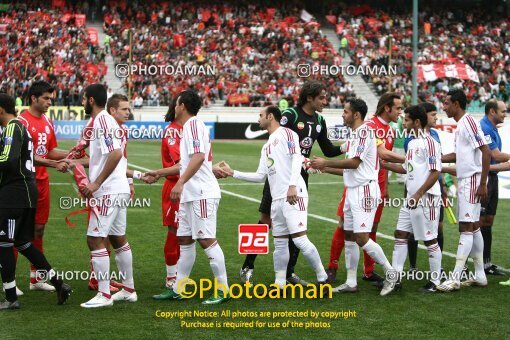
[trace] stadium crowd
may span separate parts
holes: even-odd
[[[425,8],[419,14],[419,47],[418,64],[425,64],[460,61],[469,65],[478,73],[480,83],[445,78],[432,82],[421,82],[419,88],[420,95],[425,99],[435,103],[437,108],[451,88],[466,88],[472,111],[483,111],[483,105],[493,97],[509,103],[510,87],[510,21],[496,8],[487,9],[479,8],[469,13],[447,8]],[[412,68],[409,62],[412,58],[412,18],[408,15],[398,14],[398,8],[390,6],[382,10],[366,5],[362,6],[340,7],[332,8],[329,14],[336,16],[339,39],[346,38],[348,43],[346,49],[355,64],[364,66],[387,65],[389,54],[389,37],[392,36],[391,64],[397,67],[397,75],[391,79],[391,90],[404,95],[406,102],[410,101],[412,82]],[[371,82],[379,95],[389,90],[389,78],[374,75],[364,77],[367,81]]]
[[[92,83],[102,82],[106,73],[105,56],[102,48],[92,42],[84,26],[76,18],[74,9],[65,8],[61,10],[57,8],[45,10],[38,9],[38,3],[34,2],[33,7],[29,4],[14,4],[12,10],[0,13],[0,91],[15,97],[18,105],[28,105],[28,88],[33,81],[45,80],[51,83],[57,90],[55,101],[57,105],[80,105],[84,88]]]
[[[258,4],[236,3],[229,1],[214,4],[197,2],[181,2],[170,7],[151,5],[142,7],[136,1],[110,8],[105,15],[105,32],[112,37],[110,47],[116,63],[125,64],[129,56],[129,29],[133,29],[133,62],[147,65],[158,64],[184,65],[191,64],[214,66],[214,75],[163,75],[156,77],[148,75],[133,75],[132,86],[136,96],[141,96],[150,105],[167,105],[170,98],[184,89],[191,87],[199,92],[206,105],[217,100],[226,100],[226,106],[261,106],[276,103],[282,96],[292,102],[296,102],[298,91],[304,80],[297,76],[297,65],[307,63],[340,64],[340,57],[320,31],[320,25],[315,22],[305,23],[299,19],[301,9],[291,4],[275,4],[272,9]],[[353,93],[352,85],[346,83],[341,76],[327,78],[329,92],[333,95],[330,102],[333,107],[341,107],[347,97]]]

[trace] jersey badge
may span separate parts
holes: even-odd
[[[169,138],[168,140],[168,144],[170,145],[174,145],[176,143],[176,139],[174,138]]]
[[[299,122],[297,125],[297,128],[300,130],[304,129],[304,123],[303,122]]]
[[[113,141],[111,136],[109,135],[105,137],[105,143],[107,147],[109,147],[113,145]]]
[[[274,160],[271,158],[267,158],[267,167],[270,168],[274,165]]]
[[[302,148],[306,148],[307,149],[311,147],[313,143],[313,142],[312,138],[308,137],[307,137],[303,139],[300,144]]]
[[[43,156],[47,154],[47,148],[43,145],[39,145],[35,151],[35,154],[39,156]]]
[[[13,138],[11,137],[5,137],[4,140],[4,145],[11,145],[13,140]]]
[[[317,133],[320,133],[322,129],[322,126],[321,125],[317,125],[316,128]]]
[[[280,121],[280,125],[286,125],[288,122],[288,118],[284,116],[285,117],[282,117]]]
[[[197,147],[196,148],[200,147],[200,140],[193,140],[193,147]]]
[[[50,130],[48,126],[45,126],[45,132],[48,134],[50,134]]]

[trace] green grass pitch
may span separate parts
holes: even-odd
[[[479,337],[502,338],[508,335],[510,328],[508,317],[510,298],[510,288],[501,286],[498,282],[508,277],[489,277],[489,288],[467,288],[452,294],[423,295],[417,291],[425,282],[405,280],[403,290],[384,298],[380,297],[376,289],[361,279],[361,263],[358,271],[360,292],[356,294],[334,295],[332,299],[309,300],[305,299],[263,300],[241,298],[219,306],[201,306],[199,297],[183,301],[153,301],[151,296],[162,291],[165,275],[163,248],[166,230],[161,224],[161,180],[159,185],[145,185],[138,182],[135,187],[137,197],[150,199],[151,208],[131,208],[128,212],[128,239],[133,252],[135,283],[139,298],[137,303],[116,303],[111,309],[87,310],[78,306],[95,294],[87,289],[87,281],[70,281],[74,291],[66,305],[57,307],[55,294],[29,291],[29,270],[27,260],[20,256],[17,268],[17,284],[26,294],[20,298],[22,310],[1,312],[2,338],[31,338],[47,336],[54,338],[193,338],[217,339],[226,338],[244,339],[281,338],[394,338]],[[297,328],[185,329],[178,318],[165,319],[156,317],[156,311],[249,311],[253,312],[296,311],[356,311],[356,318],[330,320],[321,318],[313,321],[329,322],[329,328]],[[70,218],[78,225],[71,229],[63,220],[69,211],[59,209],[59,197],[76,195],[70,184],[72,177],[50,170],[51,188],[51,212],[45,235],[45,252],[50,262],[58,270],[89,270],[89,253],[86,243],[85,214]],[[237,226],[241,223],[253,223],[258,221],[258,203],[230,194],[232,193],[259,200],[262,192],[262,185],[248,185],[232,179],[219,181],[223,192],[218,215],[217,236],[225,254],[229,283],[239,283],[239,269],[245,257],[237,253]],[[309,217],[308,227],[309,237],[319,250],[323,263],[327,266],[331,237],[335,228],[336,212],[342,189],[342,178],[330,175],[312,175],[310,179],[310,192]],[[214,161],[226,160],[233,168],[245,171],[256,171],[262,142],[214,141]],[[510,259],[506,242],[510,236],[507,222],[510,218],[510,202],[501,200],[493,232],[493,262],[505,268],[510,268]],[[159,142],[141,142],[131,141],[128,146],[128,163],[144,168],[157,168],[161,166]],[[257,283],[271,284],[274,279],[271,242],[270,254],[261,256],[257,259],[254,277]],[[213,278],[205,253],[197,247],[197,258],[191,278]],[[398,208],[385,209],[379,232],[392,236],[398,214]],[[445,249],[451,253],[456,253],[458,238],[457,227],[445,222]],[[218,317],[201,321],[248,321],[257,320],[265,322],[308,321],[313,319],[269,318],[240,318]],[[313,281],[315,276],[301,255],[295,272],[304,278]],[[392,255],[393,241],[380,237],[379,241],[389,259]],[[418,267],[427,271],[428,263],[426,251],[418,250]],[[396,184],[390,184],[391,197],[402,197],[403,186]],[[344,258],[342,253],[336,286],[345,280]],[[454,267],[454,257],[444,255],[443,266],[448,271]],[[74,143],[64,140],[59,147],[69,149]],[[115,262],[112,255],[111,270],[116,271]],[[376,271],[382,274],[382,269],[377,265]],[[321,154],[317,147],[312,154]]]

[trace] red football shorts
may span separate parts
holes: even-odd
[[[162,218],[164,226],[168,226],[177,227],[178,225],[177,220],[179,208],[179,201],[173,202],[170,199],[171,190],[172,190],[176,182],[167,180],[165,180],[162,191]]]
[[[38,196],[36,208],[35,219],[34,224],[41,224],[45,225],[48,221],[49,214],[50,208],[50,197],[49,178],[43,180],[37,180],[36,183],[38,192]]]
[[[344,207],[346,192],[346,187],[344,187],[342,195],[338,208],[337,212],[337,216],[341,217],[343,220],[344,216]]]

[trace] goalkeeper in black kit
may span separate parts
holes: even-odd
[[[34,238],[34,230],[35,208],[37,200],[37,190],[35,182],[35,171],[33,161],[33,144],[29,133],[16,117],[14,98],[0,92],[0,122],[2,129],[0,144],[0,261],[1,273],[6,299],[0,302],[0,310],[15,309],[21,308],[16,293],[14,247],[36,267],[39,273],[46,272],[47,276],[56,289],[57,293],[58,304],[64,304],[71,293],[71,288],[56,277],[55,273],[43,254],[29,242]]]
[[[285,110],[282,114],[280,125],[289,128],[298,134],[301,152],[304,157],[309,158],[313,146],[316,140],[322,151],[326,157],[332,157],[339,156],[342,152],[340,146],[334,146],[328,138],[327,126],[324,118],[319,114],[327,104],[327,96],[326,87],[321,82],[315,81],[309,81],[304,84],[300,92],[298,102],[296,107]],[[287,269],[287,284],[300,284],[305,286],[309,283],[302,279],[293,272],[299,255],[299,250],[292,241],[292,239],[289,239],[289,249],[290,257]],[[259,209],[260,215],[259,224],[266,224],[271,226],[271,221],[270,217],[272,198],[270,192],[268,181],[266,180],[263,191],[263,195]],[[252,279],[256,254],[249,254],[246,257],[240,272],[241,282],[252,282]],[[301,174],[308,189],[308,172],[302,168]]]

